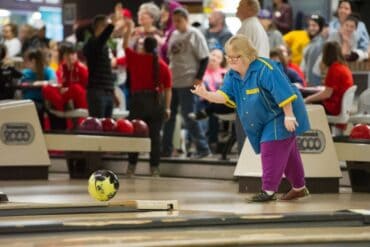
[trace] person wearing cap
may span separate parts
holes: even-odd
[[[303,56],[303,51],[306,46],[310,43],[310,38],[308,34],[307,30],[293,30],[284,35],[283,34],[283,39],[288,48],[290,49],[291,53],[291,63],[297,66],[300,66]]]
[[[259,20],[264,28],[268,36],[269,40],[270,49],[272,49],[284,44],[283,38],[281,33],[280,31],[276,29],[275,25],[272,20],[272,13],[267,9],[261,9],[258,15]]]
[[[324,18],[319,15],[310,15],[308,22],[307,32],[310,38],[310,42],[305,48],[303,54],[303,59],[301,65],[301,67],[305,75],[306,80],[308,86],[316,86],[321,85],[321,76],[315,74],[313,70],[315,64],[322,51],[324,41],[323,37],[321,33],[325,24]]]

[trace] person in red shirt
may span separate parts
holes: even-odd
[[[129,111],[130,109],[130,119],[142,119],[148,124],[151,143],[150,161],[151,171],[153,176],[159,176],[159,171],[158,169],[160,157],[160,132],[164,121],[168,120],[170,116],[170,107],[172,87],[172,79],[171,72],[167,64],[158,56],[158,43],[156,37],[149,36],[144,39],[143,48],[143,52],[137,52],[128,47],[133,27],[133,22],[127,22],[124,37],[125,61],[130,77],[130,87],[131,97]],[[131,154],[129,160],[130,164],[128,170],[129,175],[134,171],[137,160],[137,154]]]
[[[353,79],[352,74],[349,68],[346,63],[341,51],[340,45],[335,41],[333,42],[328,42],[324,45],[323,50],[323,55],[322,62],[328,69],[327,76],[326,74],[325,81],[324,90],[310,96],[305,99],[305,103],[320,102],[322,103],[324,107],[327,114],[332,115],[339,115],[341,111],[341,104],[344,93],[349,88],[353,85]]]
[[[58,87],[52,86],[47,86],[43,88],[43,95],[44,99],[48,101],[52,104],[53,108],[59,111],[64,111],[65,104],[72,100],[74,108],[87,108],[86,93],[86,89],[88,78],[88,71],[87,67],[78,60],[77,53],[75,49],[72,45],[70,45],[61,48],[63,60],[57,71]]]

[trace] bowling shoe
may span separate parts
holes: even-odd
[[[127,177],[131,177],[135,175],[136,165],[132,164],[129,164],[127,168],[126,175]]]
[[[276,193],[275,193],[271,195],[270,195],[266,192],[264,191],[259,192],[261,193],[256,194],[247,200],[250,202],[263,202],[274,201],[278,198],[276,198]]]
[[[208,114],[203,110],[195,112],[193,112],[189,113],[188,116],[190,119],[195,120],[202,120],[208,118]]]
[[[291,190],[280,197],[280,200],[286,201],[293,200],[301,199],[309,196],[310,194],[309,190],[306,187],[302,189],[297,191],[292,188]]]
[[[154,177],[160,177],[160,172],[158,167],[150,167],[151,171],[151,176]]]

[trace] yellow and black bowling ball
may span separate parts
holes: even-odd
[[[113,198],[117,192],[119,188],[119,182],[118,178],[112,171],[106,170],[98,170],[93,173],[90,177],[88,183],[88,191],[91,196],[95,199],[99,201],[107,201]]]

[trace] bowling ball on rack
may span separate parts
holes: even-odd
[[[358,124],[352,128],[350,135],[350,138],[355,139],[369,139],[370,141],[370,127],[368,125],[364,124]]]
[[[129,135],[133,135],[134,131],[134,127],[130,120],[124,119],[119,119],[115,122],[117,123],[116,131],[122,134]]]
[[[144,137],[148,137],[149,135],[149,128],[145,121],[139,119],[135,119],[131,121],[134,127],[134,136]]]
[[[116,130],[117,126],[117,124],[115,120],[111,118],[104,118],[101,120],[103,131],[106,132],[112,132]]]
[[[97,118],[92,117],[88,117],[82,121],[79,125],[79,130],[93,132],[99,132],[103,130],[102,124],[100,120]]]
[[[109,170],[98,170],[91,174],[91,175],[88,181],[88,191],[91,197],[99,201],[107,201],[113,198],[116,194],[119,188],[119,180],[116,174]]]

